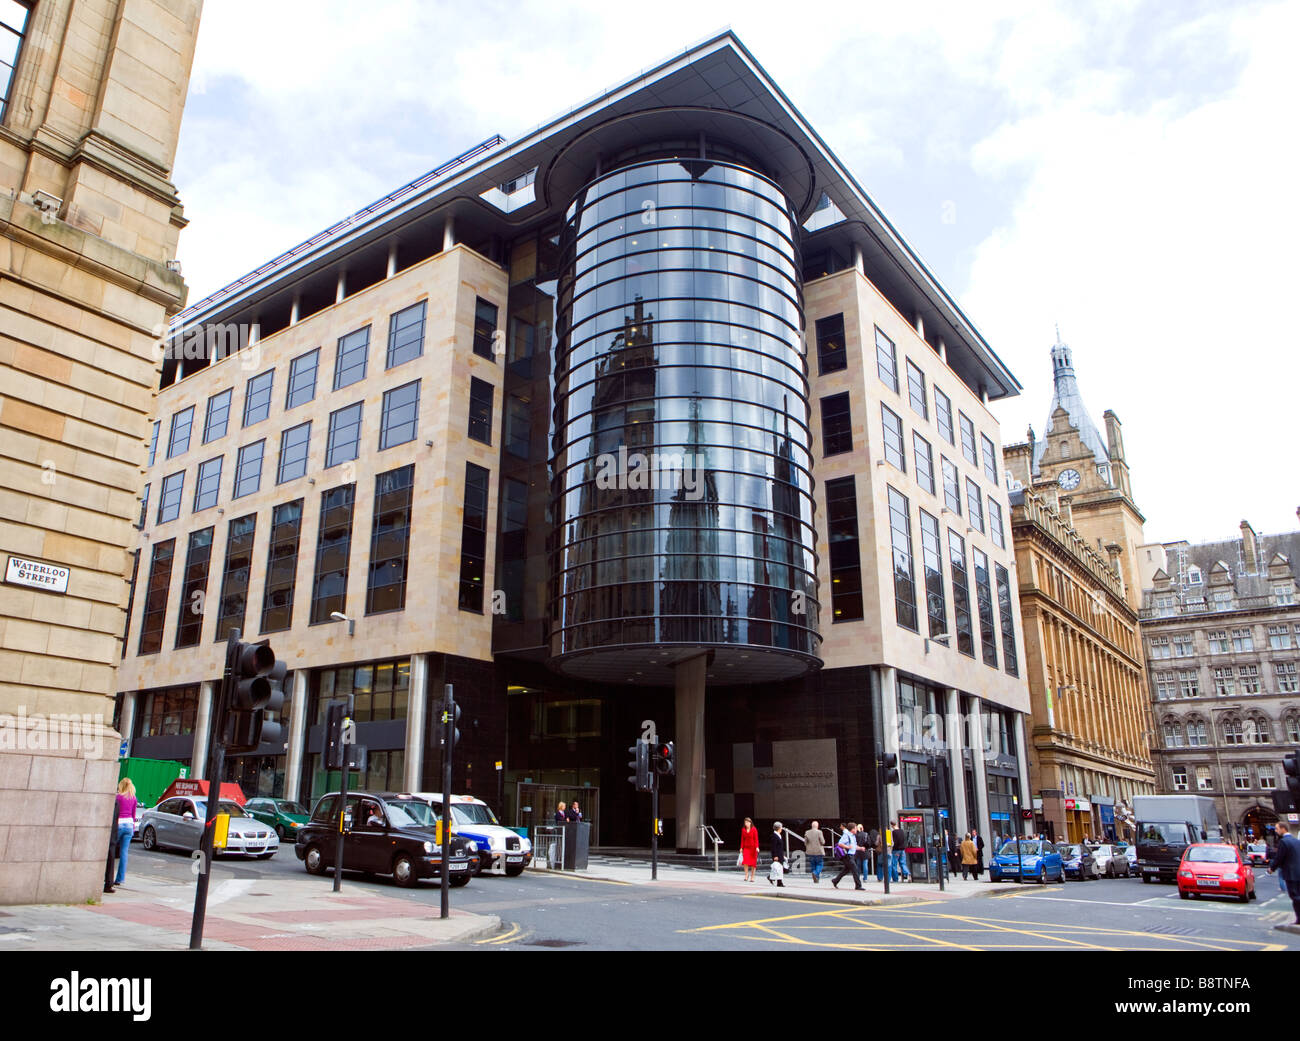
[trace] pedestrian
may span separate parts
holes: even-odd
[[[859,879],[867,877],[869,851],[867,833],[863,824],[857,823],[854,833],[854,837],[857,847],[855,855],[856,859]]]
[[[1274,825],[1278,836],[1277,845],[1268,865],[1268,873],[1278,872],[1292,903],[1296,918],[1294,925],[1300,925],[1300,840],[1289,834],[1289,828],[1285,822],[1279,821]]]
[[[976,850],[976,861],[974,869],[974,875],[976,879],[981,878],[984,868],[984,852],[985,844],[983,838],[979,834],[977,829],[972,829],[971,838]]]
[[[848,822],[841,826],[841,833],[836,845],[836,854],[840,861],[840,868],[839,873],[832,881],[832,885],[835,889],[846,874],[852,874],[856,890],[862,890],[861,877],[858,870],[856,853],[857,849],[854,822]]]
[[[758,831],[755,827],[751,818],[745,817],[743,824],[740,839],[740,851],[741,865],[744,870],[744,881],[749,882],[754,881],[758,859],[759,841]]]
[[[567,821],[566,807],[566,803],[562,801],[558,803],[554,818],[555,824],[563,824]]]
[[[566,812],[566,821],[574,823],[582,821],[582,815],[578,803],[575,799],[569,806]]]
[[[955,831],[944,830],[947,840],[948,868],[951,876],[955,876],[960,867],[961,859],[960,842]]]
[[[110,821],[110,829],[103,888],[103,893],[113,893],[115,876],[116,860],[118,845],[118,818],[115,798]]]
[[[898,879],[896,863],[891,851],[886,848],[886,832],[883,828],[878,836],[875,846],[876,862],[876,879],[883,882],[884,872],[888,868],[891,882],[896,882]]]
[[[900,846],[899,841],[906,843],[906,836],[899,831],[897,823],[891,822],[891,829],[895,832],[896,841],[894,847],[893,858],[896,875],[891,872],[891,880],[902,880],[911,881],[911,875],[908,860],[908,853],[905,845]]]
[[[813,820],[810,827],[805,833],[804,838],[805,848],[809,871],[815,884],[819,883],[824,863],[824,851],[823,838],[818,821]]]
[[[116,836],[118,864],[113,886],[121,886],[124,882],[129,848],[135,829],[135,815],[137,806],[136,789],[130,778],[123,777],[119,783],[115,803],[117,818]],[[107,887],[105,891],[113,891]]]
[[[785,837],[781,821],[775,821],[773,827],[773,832],[770,838],[770,850],[772,862],[769,872],[769,883],[784,888],[783,878],[786,860]]]
[[[966,833],[965,837],[960,844],[959,848],[961,864],[962,878],[966,880],[968,876],[968,871],[974,871],[978,861],[978,854],[971,833]]]
[[[879,858],[880,834],[879,829],[873,826],[868,833],[869,858],[868,860],[869,866],[873,871],[875,866],[872,861],[878,862]]]

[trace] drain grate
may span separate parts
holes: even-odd
[[[1191,936],[1200,934],[1200,930],[1196,928],[1188,926],[1182,926],[1169,925],[1163,926],[1148,927],[1145,931],[1149,933],[1164,935],[1183,936]]]
[[[529,946],[535,946],[551,948],[561,948],[582,945],[583,941],[574,941],[559,939],[542,939],[526,941],[524,945]]]

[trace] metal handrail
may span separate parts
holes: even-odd
[[[719,850],[720,846],[724,844],[719,834],[713,826],[708,824],[702,824],[699,826],[701,833],[701,852],[706,841],[712,841],[714,845],[715,873],[720,870]]]

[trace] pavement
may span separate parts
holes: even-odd
[[[469,941],[499,932],[500,918],[452,909],[450,919],[440,920],[437,909],[397,896],[381,896],[352,885],[335,895],[330,879],[307,876],[245,879],[214,879],[208,896],[203,943],[204,950],[402,950]],[[103,894],[99,903],[83,905],[25,905],[0,908],[0,951],[153,951],[188,949],[195,892],[194,882],[134,872],[111,894]]]

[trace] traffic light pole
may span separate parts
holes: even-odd
[[[651,774],[652,814],[652,881],[657,879],[658,855],[659,809],[659,786],[658,775],[657,771]]]
[[[444,732],[443,753],[443,824],[442,828],[440,918],[445,919],[449,917],[451,807],[452,777],[452,763],[455,723],[455,706],[453,684],[446,684],[443,723]]]
[[[214,846],[215,821],[219,808],[221,777],[224,770],[224,726],[234,672],[236,649],[240,641],[241,631],[235,628],[228,635],[225,667],[222,683],[216,693],[210,710],[207,765],[208,795],[206,801],[205,820],[199,848],[198,874],[189,950],[201,950]]]

